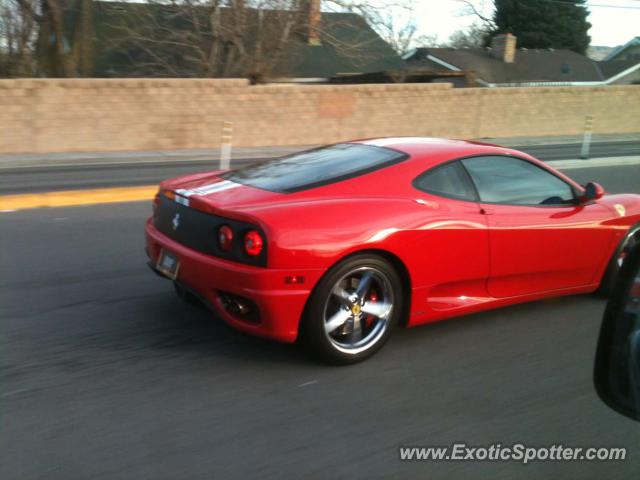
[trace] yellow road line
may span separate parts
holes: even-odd
[[[126,202],[149,200],[153,198],[158,189],[157,185],[145,186],[66,191],[11,195],[0,196],[0,211],[9,211],[49,207],[59,207]]]

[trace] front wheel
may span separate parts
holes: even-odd
[[[302,320],[301,333],[304,341],[325,361],[336,364],[346,364],[358,362],[370,356],[380,349],[389,337],[394,326],[398,323],[403,310],[403,296],[401,279],[392,265],[381,257],[370,255],[357,255],[337,264],[326,274],[313,291]]]
[[[640,224],[636,224],[632,226],[627,234],[621,242],[610,260],[600,285],[596,293],[601,296],[608,297],[612,291],[616,278],[626,257],[636,244],[640,243]]]

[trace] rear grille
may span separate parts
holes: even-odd
[[[266,244],[259,256],[251,257],[244,252],[242,239],[248,230],[258,230],[265,239],[264,234],[260,228],[254,225],[199,211],[177,203],[160,194],[154,217],[154,226],[166,236],[183,245],[204,254],[252,265],[261,266],[266,266],[266,259],[267,251]],[[234,243],[230,251],[226,252],[221,250],[218,245],[217,238],[218,230],[221,225],[229,225],[234,233]]]

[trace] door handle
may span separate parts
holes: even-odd
[[[492,209],[485,207],[480,207],[480,213],[484,215],[491,215],[494,213],[493,209]]]

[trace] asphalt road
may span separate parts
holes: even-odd
[[[229,329],[206,312],[177,300],[169,283],[153,275],[145,266],[142,227],[151,205],[137,203],[0,213],[0,479],[71,479],[304,478],[536,478],[629,479],[640,475],[640,427],[609,409],[596,396],[590,376],[604,301],[588,295],[536,302],[396,332],[384,349],[365,363],[342,368],[319,365],[300,348],[256,339]],[[444,445],[461,441],[471,445],[523,443],[530,445],[628,446],[628,459],[623,463],[451,463],[399,462],[398,445]],[[574,170],[570,173],[579,180],[600,180],[609,191],[640,191],[638,166]]]
[[[194,161],[142,163],[136,162],[113,165],[89,165],[50,167],[42,168],[0,169],[0,194],[8,194],[117,186],[127,186],[157,184],[162,180],[184,174],[193,173],[218,167],[216,162],[198,159]],[[560,144],[558,145],[542,145],[515,147],[546,161],[578,158],[580,153],[580,144]],[[640,155],[640,142],[635,141],[595,142],[591,149],[591,158]],[[234,159],[232,166],[235,167],[261,161],[268,160],[268,158]]]

